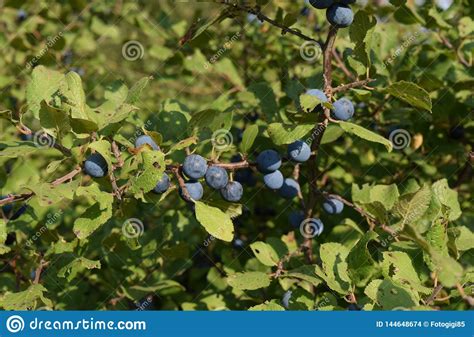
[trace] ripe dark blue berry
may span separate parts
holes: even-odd
[[[230,181],[225,187],[221,189],[221,195],[226,201],[233,202],[238,202],[241,198],[243,194],[243,189],[242,185],[238,182],[234,181]]]
[[[343,211],[344,205],[341,201],[335,198],[327,198],[323,203],[323,209],[329,214],[339,214]]]
[[[281,188],[283,184],[284,180],[282,173],[278,170],[275,171],[267,174],[265,174],[263,178],[265,186],[273,190],[277,190]]]
[[[288,145],[288,157],[292,160],[300,163],[305,162],[309,159],[311,155],[311,151],[310,147],[307,143],[300,140],[298,140]]]
[[[185,158],[183,165],[183,171],[185,175],[189,178],[194,179],[199,179],[203,177],[206,173],[208,167],[206,161],[202,156],[194,154],[191,154]]]
[[[207,169],[205,176],[206,183],[212,188],[215,189],[219,189],[223,188],[227,185],[228,181],[228,176],[227,172],[224,168],[216,166],[212,166]]]
[[[165,173],[164,172],[162,178],[158,181],[153,191],[158,194],[161,194],[167,191],[170,185],[170,181],[169,176]]]
[[[348,99],[346,98],[341,98],[333,103],[333,109],[331,112],[331,116],[335,119],[339,120],[346,121],[353,117],[354,113],[354,106],[352,102]]]
[[[281,165],[281,160],[280,156],[277,151],[271,150],[264,150],[258,155],[257,160],[257,167],[260,172],[264,173],[268,173],[273,172],[279,169]]]
[[[350,26],[352,23],[354,18],[354,14],[349,6],[341,4],[333,4],[327,9],[326,14],[327,19],[330,23],[332,25],[338,28],[344,28]]]
[[[291,199],[298,195],[300,188],[298,182],[291,178],[286,178],[282,186],[279,190],[279,194],[283,197],[287,199]]]
[[[156,143],[150,136],[146,135],[141,135],[143,136],[139,136],[135,141],[135,147],[138,148],[146,144],[147,144],[154,150],[160,151],[160,148]]]
[[[98,153],[92,153],[86,160],[84,164],[84,167],[85,173],[93,177],[98,178],[104,177],[107,173],[108,170],[107,163],[103,157]]]
[[[203,187],[201,183],[197,181],[191,180],[187,182],[184,184],[189,195],[193,200],[197,201],[201,199],[203,195]],[[183,195],[181,188],[180,191],[180,195],[185,199]]]

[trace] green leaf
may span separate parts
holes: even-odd
[[[247,272],[243,273],[238,273],[228,276],[227,281],[230,286],[236,289],[243,290],[254,290],[267,287],[269,286],[271,281],[270,277],[266,274],[262,272]]]
[[[75,192],[79,184],[78,180],[72,182],[60,184],[56,186],[50,183],[44,183],[36,184],[26,187],[33,191],[35,195],[38,200],[39,205],[47,207],[58,203],[65,199],[72,200]]]
[[[398,283],[401,285],[408,285],[414,290],[426,294],[431,294],[431,289],[423,286],[417,273],[412,263],[410,256],[404,252],[398,251],[391,251],[389,252],[384,252],[383,255],[384,260],[383,261],[382,266],[385,277],[390,277],[393,281]]]
[[[43,285],[39,284],[33,284],[27,289],[23,291],[15,293],[8,293],[3,296],[0,300],[0,306],[7,310],[31,310],[36,308],[38,301],[40,301],[50,308],[54,307],[51,301],[43,295],[47,290]]]
[[[458,199],[458,192],[450,188],[448,184],[447,179],[444,178],[435,182],[432,186],[434,196],[438,199],[440,203],[448,208],[448,219],[452,221],[456,220],[460,217],[462,213]]]
[[[470,229],[465,226],[460,226],[455,229],[456,231],[456,236],[455,240],[456,248],[460,251],[467,251],[474,248],[474,234]]]
[[[419,304],[418,296],[410,289],[392,281],[389,278],[384,280],[374,280],[365,288],[364,292],[376,305],[375,309],[382,310],[391,310],[403,308],[410,308]]]
[[[234,237],[234,227],[231,219],[229,215],[228,215],[218,208],[207,205],[199,201],[195,201],[195,211],[197,219],[206,230],[209,234],[216,238],[227,242],[231,242]]]
[[[201,130],[207,128],[214,132],[218,130],[230,130],[232,124],[232,120],[233,116],[232,112],[221,112],[217,110],[211,109],[207,109],[193,114],[193,115],[188,125],[192,128],[196,127]]]
[[[346,132],[353,134],[359,137],[368,141],[373,142],[379,143],[385,146],[388,151],[391,152],[393,147],[392,142],[385,138],[359,125],[348,122],[341,121],[337,124]]]
[[[23,157],[42,149],[32,142],[8,141],[4,142],[0,143],[0,157],[11,158]]]
[[[407,224],[411,224],[422,217],[428,209],[431,199],[432,194],[431,190],[428,186],[424,186],[415,193],[403,195],[395,206],[394,209],[394,213],[401,217],[401,224],[402,228]]]
[[[356,184],[352,184],[352,200],[357,203],[366,206],[370,204],[378,203],[383,206],[384,210],[390,211],[398,200],[399,196],[399,192],[397,187],[395,184],[387,185],[377,185],[371,186],[368,184],[364,184],[361,188]]]
[[[260,241],[256,241],[249,246],[251,247],[252,251],[258,260],[263,264],[267,266],[276,266],[279,260],[277,252],[268,244],[264,242]]]
[[[113,194],[101,191],[100,192],[98,185],[94,184],[86,187],[79,187],[76,192],[76,196],[83,196],[94,202],[88,209],[75,220],[73,230],[76,236],[80,239],[84,239],[86,238],[112,217],[112,212]]]
[[[273,123],[268,126],[267,131],[274,144],[279,145],[289,144],[297,140],[301,139],[309,133],[313,129],[314,125],[312,124],[287,125],[279,123]]]
[[[326,129],[321,140],[321,144],[327,144],[335,141],[341,136],[344,134],[344,130],[338,125],[334,123],[333,124],[329,124]]]
[[[85,270],[96,269],[101,269],[101,264],[99,260],[91,260],[84,257],[80,257],[75,259],[69,263],[58,271],[58,276],[66,278],[69,283],[77,276],[77,274]]]
[[[56,138],[61,139],[70,131],[71,127],[69,119],[67,112],[50,106],[46,103],[42,101],[39,115],[40,123],[43,128],[48,131],[48,134],[54,135]]]
[[[153,76],[148,76],[142,78],[131,87],[129,91],[126,99],[126,103],[133,105],[134,105],[139,102],[141,94],[142,94],[143,90],[147,87],[149,83],[153,78]]]
[[[331,289],[341,294],[346,295],[350,292],[351,286],[351,280],[347,272],[348,266],[346,260],[349,253],[348,249],[344,246],[338,243],[331,242],[322,244],[320,248],[320,257],[322,261],[322,268],[316,265],[316,275],[323,279]]]
[[[303,111],[310,112],[314,110],[318,105],[322,103],[322,101],[317,97],[313,95],[306,94],[302,94],[301,96],[300,94],[300,105]]]
[[[251,149],[254,142],[258,134],[259,129],[257,124],[253,124],[255,125],[250,125],[246,127],[243,133],[242,140],[240,146],[242,153],[246,154]]]
[[[347,257],[347,261],[349,274],[354,283],[358,287],[362,287],[366,285],[378,272],[378,268],[377,263],[373,258],[368,249],[367,245],[371,240],[375,240],[378,236],[375,232],[369,231],[361,238],[351,250]]]
[[[265,301],[264,303],[250,307],[248,310],[251,311],[282,311],[286,310],[279,304],[277,300],[273,300],[269,301]]]
[[[405,81],[400,81],[390,85],[385,91],[386,92],[415,107],[427,110],[431,113],[432,105],[431,99],[428,92],[414,83],[409,82]]]
[[[306,265],[290,270],[280,276],[283,278],[292,278],[308,282],[309,283],[316,287],[320,285],[323,281],[316,274],[315,269],[315,265]]]
[[[141,169],[138,175],[133,177],[130,180],[130,186],[129,191],[137,195],[141,193],[148,193],[156,186],[157,182],[161,179],[163,174],[166,167],[164,154],[160,151],[146,150],[139,152],[142,158],[142,162]]]
[[[349,29],[349,33],[351,40],[355,45],[353,52],[355,58],[368,68],[371,64],[370,55],[372,47],[372,39],[375,28],[377,21],[375,17],[370,15],[366,12],[360,9],[355,15],[352,23]]]
[[[50,70],[41,65],[39,65],[32,70],[31,78],[26,87],[26,98],[28,109],[37,120],[39,117],[39,113],[42,100],[49,102],[54,94],[58,91],[64,79],[64,75],[57,71]]]
[[[184,37],[180,40],[180,44],[182,45],[196,38],[206,31],[210,27],[215,24],[220,22],[229,17],[230,13],[227,9],[223,9],[218,16],[213,16],[213,19],[207,20],[201,19],[194,23],[192,25],[186,33]]]

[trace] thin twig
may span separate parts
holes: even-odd
[[[40,263],[36,269],[35,271],[35,275],[33,283],[36,284],[38,284],[40,280],[42,272],[44,268],[45,267],[50,263],[46,261],[42,258],[40,261]]]
[[[307,41],[316,42],[319,46],[320,42],[315,39],[306,35],[295,29],[290,28],[268,17],[262,13],[258,7],[253,7],[241,5],[237,3],[231,3],[226,1],[222,1],[220,3],[231,7],[254,15],[261,21],[265,21],[276,27],[280,28],[282,30],[282,34],[288,33],[299,37]]]
[[[317,195],[317,189],[316,182],[318,177],[317,168],[317,157],[321,141],[328,124],[328,120],[330,112],[328,108],[324,107],[324,118],[322,124],[318,121],[313,129],[312,134],[314,137],[311,146],[312,155],[309,161],[308,166],[309,187],[308,202],[306,203],[305,214],[305,218],[312,218],[313,214],[313,210],[316,203]],[[324,90],[330,102],[332,99],[332,60],[334,44],[336,39],[337,32],[337,28],[331,27],[328,33],[327,39],[323,47],[323,56]],[[303,245],[306,247],[305,254],[308,263],[312,263],[313,259],[312,246],[312,238],[305,238]]]
[[[351,89],[351,88],[362,87],[366,86],[369,83],[375,80],[371,79],[364,79],[366,80],[361,80],[350,83],[349,84],[341,85],[337,87],[332,89],[332,93],[336,93],[345,91]]]

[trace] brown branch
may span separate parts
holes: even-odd
[[[57,179],[51,183],[52,185],[56,186],[69,180],[73,180],[71,179],[73,178],[82,171],[82,168],[79,166],[74,169],[74,170],[67,174]]]
[[[332,89],[332,93],[342,92],[348,90],[352,88],[361,87],[362,87],[375,80],[371,79],[364,79],[366,80],[361,80],[350,83],[349,84],[341,85],[337,87]]]
[[[474,307],[474,298],[465,294],[465,292],[461,284],[459,283],[457,283],[456,286],[458,291],[463,299],[472,307]]]
[[[14,194],[9,195],[5,198],[0,200],[0,206],[18,201],[26,200],[27,199],[33,196],[35,194],[32,192],[28,192],[30,193],[25,193],[17,195],[12,195]],[[82,167],[76,167],[74,170],[63,176],[55,180],[51,183],[54,186],[56,186],[67,181],[72,179],[75,176],[82,171]]]
[[[172,168],[172,171],[178,181],[178,183],[181,189],[181,192],[185,200],[186,199],[188,201],[192,201],[192,199],[186,187],[184,179],[182,173],[181,167],[176,167]]]
[[[426,299],[425,304],[426,305],[430,305],[436,298],[438,294],[439,294],[443,287],[441,284],[438,284],[433,290],[432,294]]]
[[[317,161],[317,157],[321,141],[328,124],[330,111],[325,106],[324,111],[324,119],[322,123],[317,122],[312,132],[313,140],[311,146],[312,155],[308,163],[309,190],[308,199],[305,210],[305,218],[312,218],[313,214],[313,210],[317,199],[317,186],[316,184],[318,176]],[[328,97],[329,102],[332,100],[332,60],[334,45],[337,33],[337,28],[331,27],[328,33],[327,38],[323,48],[324,91]],[[306,259],[308,263],[312,263],[313,259],[312,246],[312,238],[305,238],[304,243]]]
[[[45,267],[50,263],[46,261],[42,258],[39,265],[38,266],[35,271],[35,277],[33,282],[34,284],[38,284],[40,280],[42,272],[44,268]]]
[[[257,165],[254,163],[252,163],[246,160],[244,160],[239,162],[233,163],[212,163],[211,166],[216,166],[221,167],[228,170],[236,170],[251,167]]]
[[[320,42],[315,39],[306,35],[295,29],[290,28],[268,17],[261,12],[259,7],[253,7],[241,5],[237,3],[232,3],[225,1],[221,1],[220,3],[245,12],[255,15],[261,22],[265,21],[276,27],[280,28],[282,30],[282,34],[288,33],[296,36],[306,41],[316,42],[319,46]]]
[[[112,149],[115,159],[116,157],[117,163],[116,167],[121,168],[124,164],[124,162],[121,156],[121,153],[118,146],[117,145],[115,141],[112,141]]]

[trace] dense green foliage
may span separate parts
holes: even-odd
[[[235,5],[205,2],[92,1],[55,1],[7,1],[1,9],[0,108],[0,206],[0,307],[6,309],[65,309],[272,310],[419,309],[466,310],[473,304],[474,258],[474,212],[472,195],[473,87],[474,5],[471,0],[458,1],[444,11],[429,1],[420,6],[409,0],[393,0],[375,5],[349,4],[355,16],[349,28],[331,29],[324,11],[298,1],[249,1]],[[209,165],[225,167],[228,175],[217,169],[204,178],[206,162],[183,168],[184,157],[192,153],[204,157]],[[273,148],[284,160],[257,164],[258,154]],[[292,154],[299,139],[311,145],[312,156]],[[185,186],[183,170],[200,171]],[[312,94],[309,90],[321,89],[329,98]],[[145,133],[151,140],[134,142]]]

